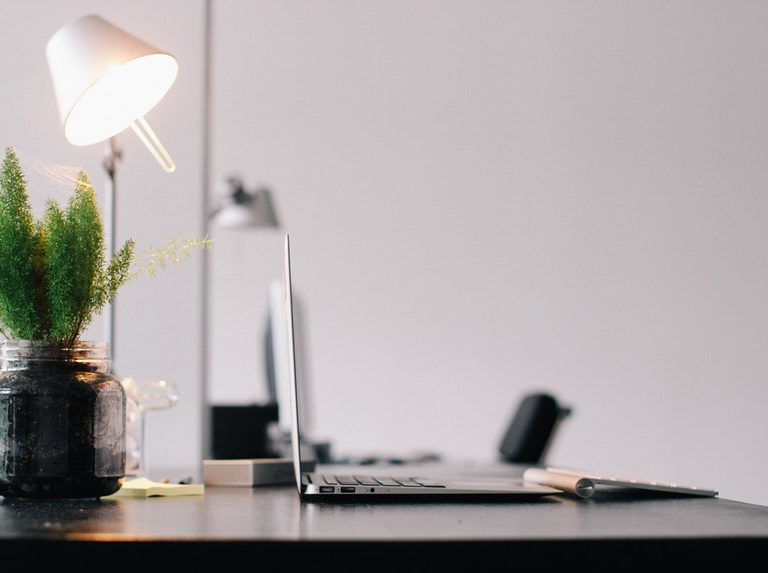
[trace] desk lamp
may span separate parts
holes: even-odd
[[[46,53],[66,139],[74,145],[85,146],[109,140],[103,165],[108,178],[105,196],[105,222],[109,256],[115,255],[115,222],[116,166],[122,155],[115,138],[117,134],[130,127],[166,172],[174,172],[175,164],[144,117],[165,95],[177,77],[178,65],[174,56],[147,43],[96,15],[87,15],[67,24],[52,36],[47,45]],[[114,357],[114,332],[113,319],[114,307],[111,303],[104,311],[105,331]]]

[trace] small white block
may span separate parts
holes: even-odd
[[[210,486],[238,486],[249,487],[263,485],[295,484],[295,478],[293,464],[291,458],[266,458],[260,459],[208,460],[203,460],[203,482]],[[313,471],[314,463],[304,462],[302,466],[302,471]]]

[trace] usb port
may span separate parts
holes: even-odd
[[[320,493],[333,493],[334,491],[334,487],[332,486],[320,486]]]
[[[342,493],[354,493],[355,491],[355,487],[347,486],[346,487],[342,487],[340,488]]]

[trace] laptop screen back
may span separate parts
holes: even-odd
[[[286,234],[284,252],[284,299],[285,319],[287,335],[288,363],[290,394],[291,440],[293,463],[297,487],[301,493],[302,486],[301,473],[300,440],[298,397],[298,392],[296,372],[293,308],[291,275],[290,242],[288,234]]]

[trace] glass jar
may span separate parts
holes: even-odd
[[[126,395],[126,460],[125,475],[131,477],[137,477],[147,473],[145,419],[149,411],[169,409],[175,405],[179,398],[179,391],[175,384],[166,380],[158,380],[138,379],[131,377],[127,377],[120,380]]]
[[[0,495],[19,497],[98,497],[117,492],[124,476],[125,456],[126,400],[122,385],[111,372],[108,345],[104,343],[78,342],[70,349],[36,342],[12,340],[0,343]]]

